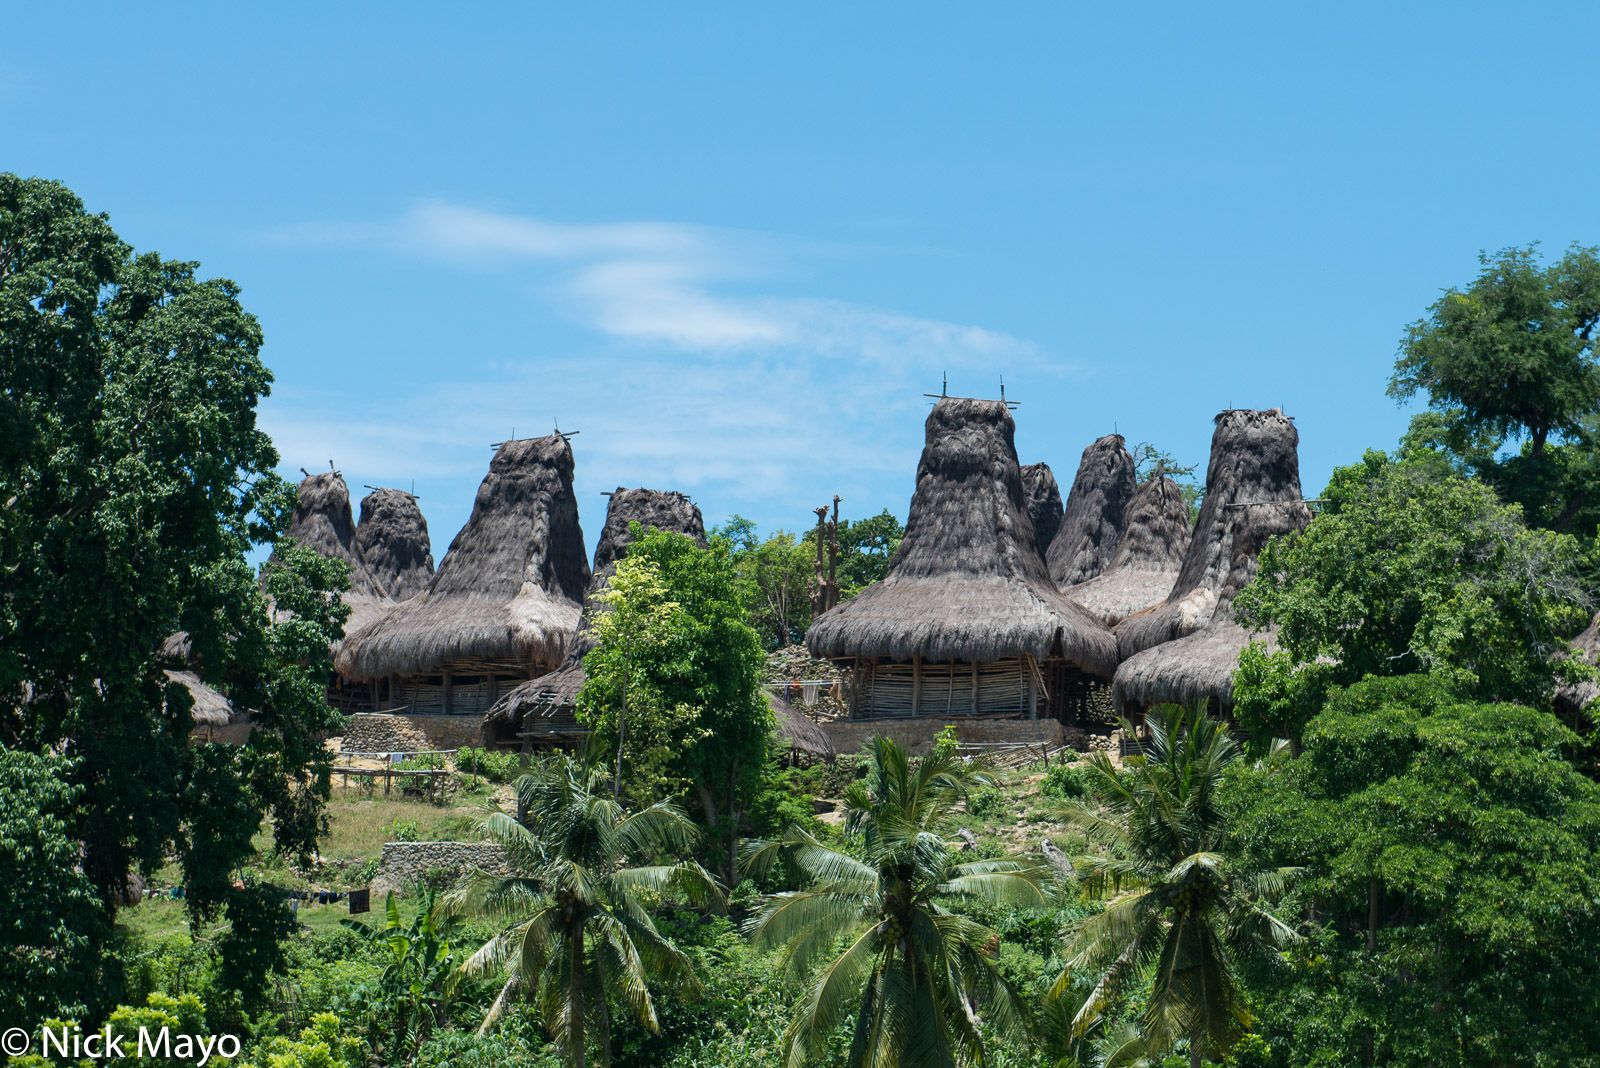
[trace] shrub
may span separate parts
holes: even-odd
[[[1043,796],[1063,800],[1072,800],[1087,797],[1088,789],[1078,768],[1063,764],[1057,764],[1050,767],[1046,773],[1041,787]]]
[[[967,803],[969,812],[975,817],[981,819],[992,819],[1004,817],[1008,814],[1009,808],[1004,797],[998,789],[986,786],[974,791],[969,797]]]
[[[415,842],[421,840],[418,821],[414,819],[406,820],[397,819],[388,826],[388,833],[391,840],[401,842]]]
[[[463,748],[457,752],[455,764],[458,773],[480,776],[490,782],[498,784],[510,781],[517,777],[524,768],[525,762],[522,754],[518,753],[475,748]]]

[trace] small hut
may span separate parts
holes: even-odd
[[[1200,517],[1174,587],[1162,604],[1123,622],[1116,631],[1124,661],[1115,674],[1113,693],[1118,712],[1166,702],[1191,703],[1204,700],[1219,712],[1233,703],[1232,675],[1240,653],[1254,636],[1275,649],[1271,634],[1252,635],[1233,620],[1232,597],[1254,577],[1257,556],[1269,538],[1304,529],[1312,515],[1302,499],[1297,458],[1298,432],[1282,411],[1227,410],[1217,416]]]
[[[1047,554],[1050,546],[1062,525],[1064,510],[1058,485],[1048,464],[1038,463],[1022,466],[1021,470],[1027,510],[1033,523],[1041,553]]]
[[[224,729],[239,721],[248,722],[248,715],[237,714],[231,702],[221,693],[201,680],[195,672],[188,670],[169,670],[164,672],[167,679],[183,686],[188,692],[193,702],[191,712],[194,727],[191,736],[196,741],[209,742],[223,737]]]
[[[1084,450],[1059,530],[1051,542],[1047,556],[1048,572],[1059,590],[1093,579],[1111,564],[1123,527],[1124,513],[1135,491],[1135,465],[1121,435],[1113,434],[1099,438]]]
[[[339,674],[358,681],[387,682],[387,707],[417,713],[484,714],[508,689],[554,668],[576,629],[589,573],[572,485],[573,455],[568,441],[558,432],[544,437],[503,442],[498,445],[466,526],[457,535],[425,590],[348,634],[334,658]]]
[[[428,527],[413,494],[393,488],[377,488],[361,500],[359,521],[352,544],[371,578],[384,597],[395,602],[405,601],[426,589],[435,572]]]
[[[632,540],[630,524],[685,534],[703,546],[706,540],[701,510],[682,493],[618,487],[610,496],[606,522],[597,544],[592,572],[578,625],[557,670],[515,687],[491,709],[484,722],[485,741],[505,743],[520,735],[536,746],[573,744],[588,733],[574,715],[576,698],[585,680],[582,659],[597,644],[590,630],[596,614],[606,609],[595,597],[603,591]]]
[[[1046,569],[1027,508],[1014,442],[1014,423],[1006,402],[944,397],[935,403],[926,423],[925,442],[906,531],[885,578],[815,619],[806,638],[811,655],[835,660],[851,672],[850,713],[859,719],[892,716],[1020,715],[1075,719],[1091,678],[1110,678],[1116,663],[1114,639],[1100,623],[1057,591]]]
[[[1123,530],[1109,569],[1093,579],[1065,589],[1065,595],[1091,612],[1105,625],[1112,628],[1129,617],[1163,602],[1175,583],[1191,537],[1188,506],[1179,487],[1170,479],[1158,476],[1139,485],[1124,514]]]
[[[1577,722],[1584,708],[1600,694],[1600,683],[1593,680],[1583,680],[1576,683],[1559,687],[1554,696],[1554,706],[1557,713],[1570,722]],[[1571,641],[1573,652],[1582,662],[1593,665],[1600,661],[1600,613],[1597,613],[1584,631]]]
[[[829,734],[785,700],[767,691],[765,696],[773,711],[776,731],[780,740],[788,749],[791,762],[812,761],[832,761],[838,755]]]

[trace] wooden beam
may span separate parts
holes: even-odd
[[[443,713],[450,714],[453,710],[453,674],[446,670],[443,674],[443,681],[441,698]]]
[[[978,715],[980,706],[979,701],[980,676],[978,663],[975,659],[971,665],[972,690],[971,699],[971,714]]]
[[[920,701],[922,680],[921,676],[922,658],[920,654],[915,654],[913,660],[912,693],[912,704],[911,713],[913,717],[920,716]]]

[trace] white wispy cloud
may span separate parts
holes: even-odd
[[[835,492],[903,509],[905,501],[883,499],[885,483],[909,485],[921,439],[922,393],[946,370],[970,391],[993,395],[999,374],[1055,378],[1072,371],[1027,341],[994,329],[923,317],[824,296],[783,294],[816,261],[839,256],[784,237],[669,222],[563,223],[439,202],[421,202],[392,220],[303,224],[274,230],[269,239],[298,251],[364,249],[414,258],[439,270],[464,269],[528,277],[530,299],[596,333],[596,351],[566,358],[541,354],[498,362],[491,382],[475,364],[456,378],[398,392],[370,419],[308,391],[281,390],[262,414],[289,467],[327,462],[400,485],[410,478],[452,486],[433,521],[452,530],[463,520],[488,458],[487,445],[511,434],[546,433],[553,418],[578,429],[579,489],[585,494],[621,484],[679,488],[700,497],[710,520],[737,510],[758,518],[805,512]],[[436,553],[444,548],[446,531],[435,529]]]

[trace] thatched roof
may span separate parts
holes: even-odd
[[[817,759],[832,761],[838,755],[829,735],[813,721],[780,697],[767,692],[765,696],[773,711],[778,736],[795,750]]]
[[[904,661],[918,655],[933,661],[992,661],[1028,654],[1043,659],[1058,647],[1064,656],[1092,673],[1110,676],[1116,664],[1114,639],[1097,621],[1058,592],[1047,574],[1026,505],[1014,442],[1014,422],[1004,402],[945,397],[935,403],[926,423],[925,443],[904,537],[890,564],[888,576],[814,620],[806,641],[813,656],[832,658],[885,656]]]
[[[1566,718],[1575,718],[1587,704],[1600,695],[1600,682],[1586,680],[1575,684],[1560,687],[1556,692],[1554,702],[1557,712]],[[1576,654],[1585,662],[1592,665],[1600,661],[1600,613],[1597,613],[1583,632],[1571,641]]]
[[[557,432],[545,437],[504,442],[498,447],[465,527],[457,535],[425,591],[348,634],[336,657],[336,667],[345,678],[362,679],[420,674],[461,658],[557,662],[577,627],[581,598],[590,576],[572,485],[573,456],[569,443]]]
[[[1046,462],[1021,466],[1021,472],[1027,509],[1034,526],[1041,553],[1046,553],[1062,524],[1064,509],[1058,485],[1050,468]]]
[[[1064,590],[1065,595],[1088,610],[1108,627],[1164,601],[1173,587],[1190,540],[1189,511],[1180,488],[1171,480],[1164,477],[1142,482],[1125,510],[1123,530],[1109,569],[1095,578]]]
[[[170,681],[179,683],[185,687],[193,700],[192,716],[195,726],[227,726],[232,720],[234,710],[230,702],[219,692],[202,681],[194,672],[166,670],[165,674]]]
[[[1085,449],[1067,501],[1060,529],[1051,543],[1046,557],[1050,576],[1059,590],[1090,580],[1104,571],[1110,564],[1123,528],[1124,513],[1135,491],[1135,466],[1121,435],[1113,434],[1099,438]]]
[[[1190,704],[1215,699],[1223,709],[1233,706],[1233,676],[1240,654],[1252,639],[1263,641],[1270,652],[1278,648],[1274,631],[1249,632],[1234,621],[1230,604],[1206,625],[1193,633],[1135,654],[1118,667],[1113,684],[1113,701],[1119,715],[1129,706],[1142,707],[1164,703]]]
[[[326,557],[342,560],[350,568],[350,593],[355,596],[382,597],[383,592],[366,568],[355,545],[355,528],[347,484],[339,472],[331,471],[307,476],[298,484],[296,509],[284,533],[304,546]]]
[[[1292,422],[1277,409],[1267,411],[1229,410],[1217,415],[1200,516],[1176,581],[1166,600],[1156,608],[1124,621],[1117,629],[1119,650],[1123,658],[1191,633],[1208,624],[1254,576],[1256,556],[1271,536],[1301,530],[1312,516],[1302,499],[1297,456],[1298,434]]]
[[[515,687],[490,710],[487,719],[501,725],[518,726],[530,712],[572,706],[584,682],[583,659],[596,643],[590,631],[595,615],[606,608],[596,597],[605,587],[632,540],[630,524],[637,521],[643,528],[669,531],[690,536],[701,546],[706,545],[702,512],[688,497],[678,492],[618,487],[610,496],[606,522],[596,546],[593,569],[577,630],[567,646],[560,665],[555,671]]]
[[[426,589],[435,571],[428,528],[414,495],[397,489],[378,488],[361,500],[359,524],[356,528],[353,545],[371,579],[383,596],[395,601],[404,601]]]

